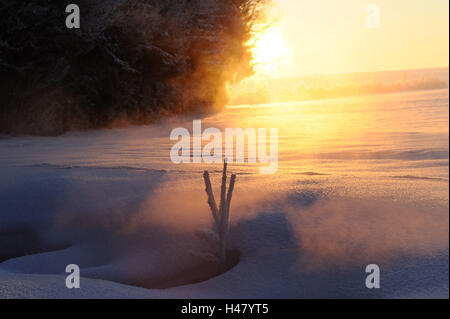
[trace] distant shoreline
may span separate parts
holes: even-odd
[[[302,103],[312,101],[322,101],[338,99],[365,97],[377,96],[393,94],[408,93],[418,93],[422,92],[441,91],[447,90],[448,91],[450,87],[445,88],[427,89],[415,90],[403,91],[389,92],[377,93],[348,96],[332,97],[326,98],[322,98],[303,100],[278,101],[274,101],[265,103],[241,104],[230,104],[226,107],[230,109],[237,108],[259,105],[285,104],[296,103]]]
[[[449,70],[445,68],[437,69],[394,71],[371,73],[348,74],[299,78],[271,79],[265,79],[250,80],[242,84],[238,84],[231,89],[231,101],[230,105],[249,105],[271,103],[318,100],[371,95],[406,92],[436,90],[449,88],[448,76]]]

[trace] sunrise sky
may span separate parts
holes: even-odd
[[[289,51],[283,48],[283,55],[288,52],[279,75],[283,77],[311,75],[409,69],[447,67],[449,58],[449,0],[340,0],[317,0],[313,1],[293,0],[275,0],[282,12],[279,30]],[[366,24],[366,5],[376,3],[380,7],[381,27],[377,29],[367,29]],[[261,47],[272,47],[269,41]],[[280,39],[274,39],[272,43],[279,43]]]

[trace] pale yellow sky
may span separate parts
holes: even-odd
[[[449,0],[275,0],[282,10],[281,31],[291,50],[291,59],[290,66],[283,69],[282,76],[300,76],[318,74],[327,74],[440,67],[447,67],[449,59]],[[380,9],[380,20],[381,24],[379,29],[370,29],[366,27],[366,8],[367,4],[377,4]]]

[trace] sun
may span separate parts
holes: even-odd
[[[278,77],[284,68],[290,68],[290,47],[286,42],[281,29],[277,27],[272,27],[258,35],[252,40],[254,44],[251,50],[255,69],[257,75],[262,75],[274,77]]]

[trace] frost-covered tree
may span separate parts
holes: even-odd
[[[59,134],[68,130],[97,128],[131,124],[146,124],[164,115],[207,111],[219,108],[226,103],[226,83],[236,81],[252,74],[251,55],[248,46],[248,42],[256,28],[267,0],[83,0],[76,1],[81,10],[81,29],[67,29],[65,23],[65,3],[60,1],[42,0],[27,1],[15,0],[1,0],[0,5],[0,132],[15,134],[31,134],[48,135]]]

